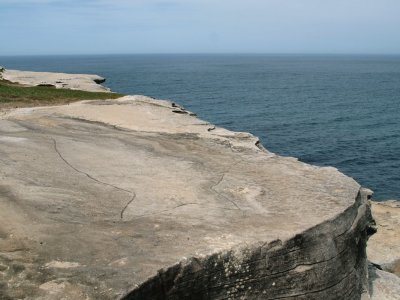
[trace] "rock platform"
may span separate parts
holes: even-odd
[[[56,88],[83,90],[93,92],[110,92],[109,89],[101,85],[101,83],[105,82],[105,78],[96,75],[84,74],[69,74],[63,73],[41,72],[24,71],[5,69],[3,68],[0,75],[0,78],[23,85],[32,86],[52,86]]]
[[[23,297],[46,299],[72,298],[107,299],[358,299],[368,291],[365,247],[372,223],[368,200],[369,192],[360,188],[356,182],[333,168],[312,166],[290,158],[277,156],[264,149],[252,134],[232,132],[203,121],[176,104],[141,96],[128,96],[117,100],[80,102],[64,106],[18,109],[7,113],[0,121],[0,290],[5,299]]]
[[[367,264],[366,242],[375,229],[370,209],[371,191],[361,188],[358,183],[331,167],[317,167],[271,153],[251,134],[226,130],[199,119],[192,113],[174,103],[142,96],[128,96],[115,100],[85,101],[63,106],[23,108],[5,112],[0,119],[0,299],[322,299],[397,299],[398,277]],[[60,88],[74,88],[92,91],[107,91],[99,83],[104,79],[90,75],[55,74],[4,70],[5,79],[27,85],[50,84]]]

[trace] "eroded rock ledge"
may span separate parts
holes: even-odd
[[[266,244],[261,242],[205,257],[198,257],[192,258],[171,267],[160,270],[157,275],[147,281],[127,295],[123,299],[279,299],[359,299],[361,295],[367,291],[367,276],[365,248],[370,231],[371,220],[367,199],[368,195],[365,191],[361,190],[354,205],[333,220],[327,221],[293,237],[284,243],[279,239]]]
[[[368,293],[367,267],[365,250],[368,237],[373,231],[367,190],[362,189],[355,181],[332,168],[317,167],[270,153],[260,145],[257,138],[247,133],[231,132],[198,119],[194,115],[176,104],[140,96],[129,96],[117,100],[80,102],[66,106],[20,109],[7,113],[0,121],[0,292],[6,299],[22,297],[56,299],[61,297],[99,299],[357,299]]]
[[[5,69],[0,67],[0,79],[4,79],[13,82],[29,86],[51,86],[58,88],[81,90],[96,92],[109,92],[109,89],[100,84],[105,82],[105,78],[96,75],[84,74],[70,74],[62,73],[42,72],[38,72],[14,70]]]

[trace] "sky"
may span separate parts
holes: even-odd
[[[400,54],[400,0],[394,0],[0,0],[0,55],[95,54],[144,53],[330,53]]]

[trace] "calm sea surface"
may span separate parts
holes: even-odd
[[[400,56],[369,56],[221,55],[112,55],[106,56],[47,56],[25,57],[0,57],[0,65],[13,69],[97,74],[107,78],[106,85],[114,91],[129,94],[141,94],[174,101],[197,113],[200,117],[213,123],[237,131],[247,131],[259,136],[266,149],[281,155],[297,157],[301,160],[315,165],[334,166],[363,185],[375,191],[375,199],[400,199]]]

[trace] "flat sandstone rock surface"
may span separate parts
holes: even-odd
[[[400,277],[397,276],[391,273],[380,270],[372,266],[369,266],[369,278],[370,284],[369,288],[370,300],[396,300],[400,299]]]
[[[37,86],[41,85],[48,86],[53,86],[57,88],[72,89],[77,90],[81,90],[93,92],[109,92],[109,89],[99,84],[105,81],[105,79],[97,75],[83,74],[69,74],[63,73],[41,72],[25,71],[15,70],[11,70],[5,69],[0,75],[4,79],[12,82],[19,83],[23,85],[32,86]]]
[[[5,299],[22,297],[48,299],[67,297],[74,299],[113,299],[125,296],[130,299],[223,299],[244,297],[248,299],[340,299],[356,299],[360,293],[365,263],[366,228],[369,218],[366,195],[359,193],[360,187],[354,180],[329,167],[317,167],[270,153],[257,144],[257,138],[247,133],[237,133],[216,127],[197,118],[177,105],[140,96],[128,96],[117,100],[81,102],[65,106],[19,109],[6,114],[0,121],[0,290]]]
[[[400,201],[391,200],[393,201],[376,202],[372,202],[372,213],[377,225],[377,233],[372,236],[368,242],[367,252],[369,260],[376,264],[380,265],[385,270],[400,276]]]

